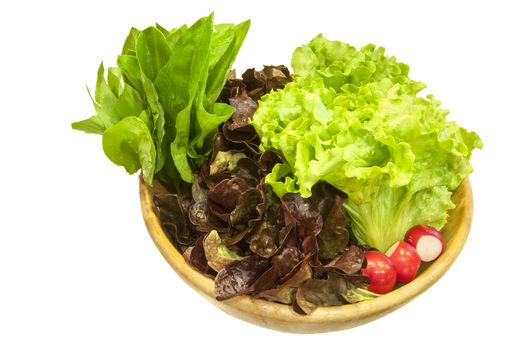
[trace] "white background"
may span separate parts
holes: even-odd
[[[463,346],[520,347],[522,302],[522,189],[523,89],[522,10],[514,3],[499,1],[486,2],[320,1],[134,1],[116,2],[91,0],[82,2],[28,1],[4,2],[0,6],[0,158],[1,162],[0,261],[0,349],[174,349],[178,348],[317,349],[369,348],[434,349]],[[137,176],[130,176],[110,163],[103,154],[100,137],[70,130],[70,123],[94,114],[84,85],[94,86],[97,67],[101,60],[112,66],[131,25],[142,28],[157,22],[168,28],[190,23],[214,10],[217,22],[239,22],[251,17],[253,24],[235,65],[239,70],[264,64],[289,64],[292,51],[318,33],[359,46],[369,42],[385,46],[388,53],[411,66],[411,76],[428,84],[432,93],[451,111],[450,118],[481,135],[486,148],[474,153],[472,182],[475,204],[474,224],[464,250],[447,274],[427,292],[399,310],[379,320],[351,330],[319,335],[292,335],[264,329],[227,316],[195,293],[172,271],[149,238],[140,213]]]

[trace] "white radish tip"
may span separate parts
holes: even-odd
[[[420,238],[417,242],[416,249],[422,261],[426,262],[430,262],[436,259],[441,253],[443,248],[442,243],[439,239],[433,236],[427,235]]]
[[[392,245],[386,252],[385,255],[389,257],[393,254],[400,243],[402,241],[398,241]]]

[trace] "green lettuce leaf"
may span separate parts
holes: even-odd
[[[168,62],[159,72],[154,84],[159,94],[159,99],[163,106],[166,117],[166,141],[163,148],[168,147],[174,163],[182,179],[187,182],[192,182],[192,173],[187,154],[191,123],[191,110],[208,60],[210,40],[212,33],[212,15],[199,20],[184,32],[172,50],[177,53],[171,57]]]
[[[206,85],[205,94],[207,98],[207,102],[211,104],[215,102],[224,86],[233,63],[245,38],[250,26],[250,19],[235,26],[228,24],[215,26],[215,31],[211,43],[209,69],[210,67],[209,78]]]
[[[122,80],[122,73],[119,67],[109,67],[108,70],[108,76],[107,80],[108,82],[108,86],[115,96],[119,96],[123,91],[124,85],[123,87]]]
[[[409,67],[384,54],[384,49],[369,44],[359,50],[338,41],[329,41],[320,35],[305,46],[298,48],[293,55],[294,81],[284,88],[263,96],[252,122],[261,139],[262,149],[275,151],[283,157],[284,163],[275,167],[266,179],[279,196],[289,192],[298,192],[304,197],[310,197],[313,185],[324,180],[349,196],[344,206],[351,218],[351,226],[358,241],[384,251],[397,240],[401,240],[409,228],[417,224],[425,224],[440,228],[445,224],[448,210],[453,207],[450,197],[452,192],[472,170],[469,160],[473,149],[483,147],[479,136],[446,119],[448,112],[440,108],[440,102],[430,95],[424,98],[417,95],[426,85],[408,78]]]
[[[102,62],[98,69],[95,96],[91,98],[97,114],[85,120],[72,123],[72,128],[90,133],[102,134],[121,119],[130,115],[139,115],[144,108],[144,102],[141,96],[131,85],[124,83],[122,76],[122,72],[119,68],[109,67],[106,81],[105,70]]]
[[[166,34],[166,38],[168,43],[171,48],[172,49],[173,49],[183,33],[188,29],[187,25],[184,25],[179,28],[175,29],[177,28],[172,29]]]
[[[81,121],[71,123],[73,129],[83,131],[87,133],[91,133],[98,134],[102,135],[106,129],[111,126],[99,115],[95,115],[91,117]]]
[[[152,183],[155,166],[156,153],[153,141],[147,126],[142,120],[134,116],[128,116],[117,123],[105,131],[103,135],[103,148],[105,153],[110,160],[117,165],[123,166],[129,174],[133,174],[141,168],[143,172],[143,178],[150,186]]]
[[[170,59],[172,52],[163,33],[155,27],[149,27],[140,33],[136,41],[136,55],[142,71],[149,80],[153,81],[157,78],[158,73]]]
[[[133,55],[135,54],[136,46],[136,42],[138,37],[141,31],[134,27],[132,27],[129,32],[128,36],[127,36],[122,49],[121,54],[124,55]]]
[[[118,67],[108,67],[106,79],[103,63],[99,66],[93,103],[97,114],[83,121],[72,123],[73,129],[104,135],[111,129],[111,139],[117,139],[114,130],[126,131],[122,126],[112,129],[119,122],[131,116],[141,120],[149,132],[140,132],[145,138],[141,144],[149,144],[151,138],[155,149],[154,172],[150,175],[150,169],[141,168],[146,176],[155,176],[171,183],[179,190],[187,189],[193,180],[193,174],[211,151],[211,142],[218,126],[229,118],[235,110],[231,105],[216,102],[228,76],[229,71],[249,28],[249,21],[238,24],[214,24],[213,14],[200,19],[190,26],[185,25],[169,30],[157,24],[142,30],[131,28],[117,61]],[[135,171],[136,161],[132,161],[127,150],[120,149],[123,153],[120,158],[115,152],[117,147],[110,152],[110,158],[117,164],[125,166],[128,171]],[[128,135],[124,133],[118,137],[125,139]]]

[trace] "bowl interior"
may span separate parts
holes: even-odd
[[[140,177],[140,196],[142,211],[145,223],[151,237],[166,260],[184,281],[208,300],[229,314],[251,323],[280,331],[299,333],[316,333],[334,331],[349,328],[363,324],[383,316],[405,304],[423,292],[436,282],[448,270],[459,254],[467,238],[470,228],[472,217],[472,193],[470,183],[467,177],[454,193],[452,199],[456,206],[449,214],[448,221],[442,232],[446,242],[446,248],[443,254],[433,263],[423,263],[419,273],[413,281],[398,288],[391,292],[377,298],[359,303],[333,307],[321,307],[317,309],[310,315],[305,316],[296,314],[290,306],[253,298],[249,296],[238,296],[225,301],[216,301],[214,294],[214,281],[200,273],[189,265],[177,249],[173,245],[163,230],[154,209],[152,189],[145,184]]]

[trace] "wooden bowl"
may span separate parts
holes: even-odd
[[[140,180],[140,193],[141,205],[145,223],[152,239],[166,260],[186,283],[208,300],[227,313],[245,321],[264,327],[284,332],[303,333],[317,333],[335,331],[358,326],[381,317],[404,305],[433,285],[448,270],[459,254],[467,238],[471,224],[473,208],[472,192],[469,180],[465,179],[461,185],[454,193],[452,199],[456,206],[450,213],[447,225],[442,231],[446,241],[446,248],[443,254],[432,264],[424,264],[416,278],[411,282],[391,292],[377,298],[359,303],[340,306],[318,308],[310,315],[305,316],[294,313],[290,306],[253,298],[249,296],[238,296],[225,301],[216,301],[214,293],[213,280],[201,274],[186,263],[182,255],[171,243],[162,228],[153,208],[153,197],[151,189]]]

